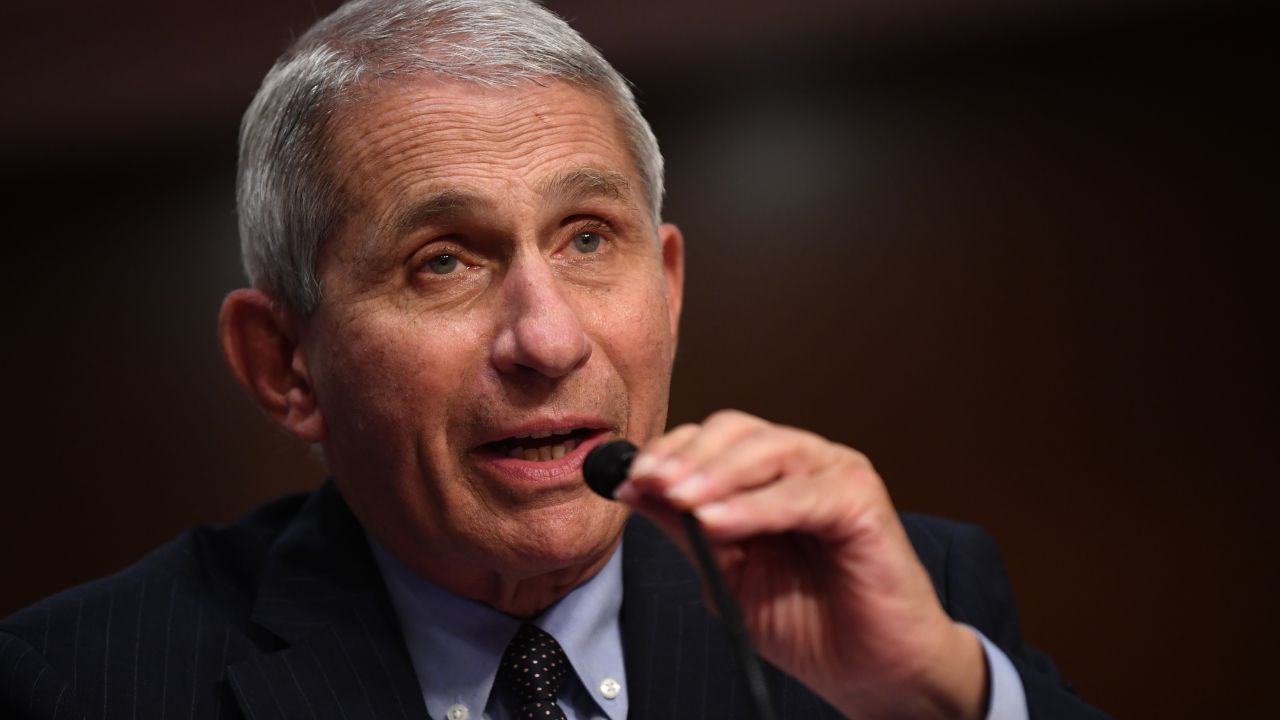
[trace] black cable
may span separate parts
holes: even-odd
[[[681,519],[704,579],[710,589],[712,598],[750,694],[759,720],[777,720],[777,715],[765,682],[760,661],[745,627],[740,610],[729,591],[700,524],[692,513],[682,512]],[[586,482],[596,493],[607,499],[613,500],[616,488],[624,482],[637,450],[633,444],[624,440],[615,440],[594,448],[584,461],[583,469]]]

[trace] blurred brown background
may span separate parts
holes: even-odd
[[[693,420],[732,406],[812,429],[865,450],[878,464],[900,507],[980,522],[1004,549],[1029,639],[1052,654],[1088,699],[1122,717],[1228,717],[1264,707],[1275,665],[1277,413],[1275,285],[1278,199],[1276,18],[1243,3],[1075,0],[695,2],[604,3],[552,2],[635,82],[669,160],[669,217],[686,229],[690,281],[671,419]],[[276,54],[332,1],[174,3],[134,0],[109,6],[82,1],[6,8],[0,47],[6,110],[0,114],[0,176],[5,204],[8,410],[3,434],[9,467],[0,504],[0,616],[68,585],[114,570],[191,524],[228,520],[275,494],[316,485],[323,471],[256,413],[223,369],[214,330],[220,296],[240,283],[232,183],[238,118]]]

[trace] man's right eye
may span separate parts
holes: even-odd
[[[454,255],[443,254],[433,257],[427,261],[426,266],[432,273],[440,275],[445,275],[451,273],[458,267],[459,261]]]

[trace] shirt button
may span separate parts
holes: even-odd
[[[621,690],[621,686],[619,682],[612,678],[605,678],[600,685],[600,692],[605,698],[611,700],[616,698],[619,694]]]
[[[459,704],[454,704],[448,708],[447,713],[448,720],[467,720],[469,716],[469,712],[466,706]]]

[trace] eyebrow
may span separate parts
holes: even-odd
[[[540,184],[539,191],[543,196],[553,196],[570,201],[601,197],[622,202],[631,207],[635,206],[630,182],[622,173],[589,167],[580,167],[557,174]]]
[[[401,237],[418,228],[449,221],[474,213],[477,207],[488,207],[491,203],[483,198],[474,194],[454,189],[448,189],[433,193],[411,204],[396,214],[388,225],[392,237]]]

